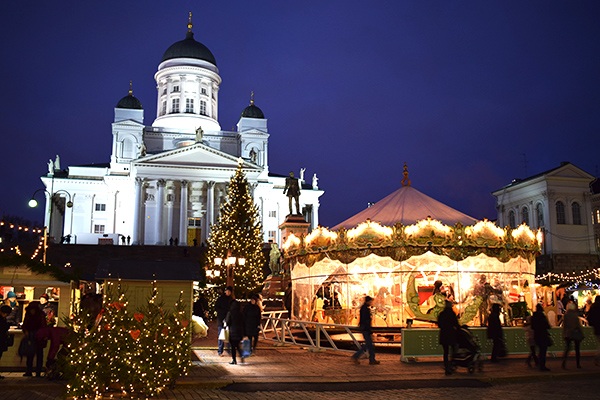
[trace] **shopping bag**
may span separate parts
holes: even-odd
[[[228,328],[224,328],[226,327],[222,328],[219,334],[219,335],[218,339],[224,341],[228,341],[229,339],[229,332]]]
[[[241,354],[244,358],[248,357],[252,355],[251,347],[251,343],[250,339],[246,338],[247,339],[243,339],[240,344]]]
[[[25,335],[27,336],[23,337],[20,343],[18,350],[18,355],[22,357],[25,357],[30,356],[35,354],[36,350],[36,346],[35,342],[31,337],[31,335]]]

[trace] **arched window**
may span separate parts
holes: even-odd
[[[600,224],[600,209],[596,209],[595,211],[596,223]]]
[[[522,212],[522,222],[526,224],[527,225],[529,225],[529,211],[527,207],[523,207]]]
[[[572,210],[573,224],[576,225],[580,225],[582,224],[581,215],[581,208],[579,204],[580,203],[574,202],[572,204]]]
[[[557,224],[566,224],[565,211],[565,207],[563,202],[561,201],[557,201],[556,204],[556,210]]]
[[[509,225],[513,228],[514,228],[516,224],[515,219],[515,214],[513,210],[512,209],[509,213],[508,219]]]
[[[536,207],[536,211],[537,217],[538,227],[543,227],[544,225],[544,219],[543,208],[541,203],[538,203]]]

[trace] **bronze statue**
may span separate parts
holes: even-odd
[[[288,178],[287,176],[284,190],[284,194],[286,194],[289,199],[289,207],[290,215],[293,215],[292,203],[292,199],[296,199],[295,200],[297,215],[301,215],[299,204],[300,188],[299,184],[298,179],[294,177],[294,173],[290,172]]]

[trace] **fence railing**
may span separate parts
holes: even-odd
[[[287,311],[271,311],[262,313],[262,317],[261,328],[263,339],[278,342],[279,345],[289,345],[308,346],[317,351],[328,349],[331,350],[347,352],[356,350],[339,349],[328,330],[336,329],[336,334],[342,332],[348,335],[356,347],[356,349],[360,348],[360,344],[355,336],[356,332],[352,332],[355,326],[327,323],[311,322],[282,318],[282,314],[287,314]],[[314,337],[310,333],[314,332]]]

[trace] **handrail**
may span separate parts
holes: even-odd
[[[281,318],[282,314],[287,313],[284,309],[283,311],[262,312],[261,331],[264,340],[276,341],[280,345],[288,345],[307,346],[307,343],[299,343],[291,331],[291,326],[303,328],[304,338],[308,340],[309,346],[317,351],[321,351],[324,349],[328,349],[345,352],[355,351],[353,350],[346,350],[338,348],[327,331],[327,328],[343,329],[349,335],[358,350],[360,345],[352,330],[358,328],[355,326],[330,323],[311,322]],[[314,339],[311,337],[308,328],[314,328],[316,335]],[[325,340],[330,346],[323,347],[321,336],[325,337]],[[270,332],[275,333],[275,339],[266,336]]]

